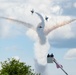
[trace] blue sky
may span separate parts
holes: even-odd
[[[43,14],[44,17],[47,16],[49,17],[49,21],[45,23],[48,28],[50,23],[51,24],[52,20],[54,23],[63,18],[64,15],[65,19],[64,17],[65,21],[69,15],[70,18],[76,18],[76,1],[74,0],[42,0],[9,0],[0,0],[0,16],[3,16],[18,19],[32,24],[36,27],[38,22],[39,24],[39,20],[37,16],[35,15],[32,16],[30,12],[31,9],[33,9],[38,12],[42,14]],[[35,59],[34,50],[34,39],[36,40],[35,32],[32,31],[31,34],[28,30],[30,29],[28,29],[23,26],[16,23],[13,23],[9,21],[1,20],[0,21],[0,61],[3,61],[7,59],[8,58],[14,57],[15,58],[20,58],[20,60],[25,62],[29,65],[31,65],[34,69],[34,57]],[[76,42],[76,22],[72,22],[68,27],[68,25],[61,28],[56,29],[56,30],[49,34],[49,41],[51,48],[50,48],[48,53],[53,53],[60,64],[62,64],[64,68],[68,73],[69,75],[73,75],[76,74]],[[58,74],[64,75],[64,74],[61,70],[56,68],[55,64],[47,64],[48,66],[48,75],[60,75]],[[30,38],[30,36],[33,36],[33,38]]]

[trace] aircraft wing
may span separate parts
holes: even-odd
[[[44,30],[45,34],[47,35],[52,31],[56,29],[65,25],[70,25],[68,24],[74,21],[76,21],[76,19],[71,19],[73,20],[65,21],[54,26],[48,29]]]
[[[2,17],[0,16],[1,19],[10,20],[10,21],[18,23],[23,25],[28,28],[34,28],[33,25],[30,24],[22,21],[10,18],[4,17]]]

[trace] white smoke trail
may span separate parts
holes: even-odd
[[[48,75],[47,66],[47,54],[50,47],[48,40],[47,39],[45,44],[41,44],[38,37],[37,33],[31,30],[31,29],[29,30],[28,30],[26,34],[30,37],[33,38],[35,41],[34,45],[35,59],[35,69],[36,73],[41,73],[41,75]],[[29,34],[30,34],[30,35],[29,36]],[[34,39],[34,38],[35,38],[36,39]]]
[[[46,61],[47,54],[50,47],[49,42],[48,44],[48,40],[45,44],[41,45],[39,41],[37,40],[35,44],[34,45],[35,54],[35,58],[36,58],[38,63],[42,65],[46,65],[47,62]]]
[[[48,44],[48,40],[44,45],[41,45],[39,41],[37,40],[35,44],[34,43],[35,56],[35,69],[37,73],[41,73],[41,75],[48,75],[47,68],[47,54],[50,47],[49,42]]]
[[[42,65],[37,62],[37,59],[35,59],[35,69],[36,73],[40,74],[39,73],[41,74],[39,75],[48,75],[47,66],[48,65]]]

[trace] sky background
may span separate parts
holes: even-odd
[[[74,0],[0,0],[0,16],[8,17],[16,19],[30,23],[34,25],[34,26],[38,26],[37,25],[40,21],[36,15],[32,15],[30,11],[32,9],[33,9],[38,12],[42,14],[44,18],[47,16],[49,17],[49,19],[46,23],[46,27],[52,26],[51,23],[58,23],[56,22],[63,20],[61,21],[67,20],[67,17],[74,18],[76,18],[76,1]],[[34,67],[34,45],[36,38],[35,33],[37,32],[32,31],[21,25],[16,23],[13,23],[7,20],[4,20],[0,19],[0,61],[3,61],[7,59],[8,58],[15,57],[13,58],[20,59],[22,61],[26,62],[27,64],[32,66],[33,69]],[[64,68],[67,72],[70,75],[75,75],[76,73],[76,22],[74,22],[69,25],[59,28],[52,32],[48,35],[49,41],[51,47],[48,53],[50,54],[53,53],[60,64],[62,64]],[[55,64],[47,64],[48,66],[48,71],[49,75],[64,75],[64,74],[61,70],[56,68]],[[32,38],[29,37],[32,36]]]

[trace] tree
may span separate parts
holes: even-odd
[[[13,58],[11,59],[9,59],[3,62],[1,62],[1,65],[2,69],[0,71],[0,75],[41,75],[39,74],[34,73],[34,69],[31,69],[31,66],[26,65],[24,62],[20,62],[20,61]]]

